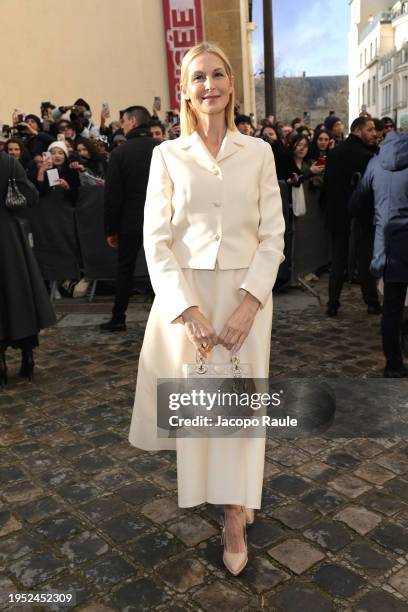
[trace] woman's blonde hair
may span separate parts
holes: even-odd
[[[231,80],[233,76],[233,69],[225,53],[217,44],[209,42],[202,42],[188,50],[184,56],[181,63],[181,82],[186,89],[188,82],[188,69],[191,61],[204,52],[212,53],[220,58],[224,65],[227,75]],[[180,104],[180,132],[181,136],[185,136],[189,135],[197,128],[198,122],[198,118],[193,108],[190,100],[186,100],[182,93]],[[228,129],[233,130],[237,129],[234,122],[235,93],[233,88],[227,105],[225,109],[225,115],[226,125]]]

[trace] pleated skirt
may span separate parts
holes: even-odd
[[[139,360],[135,398],[128,441],[135,447],[148,451],[175,450],[177,455],[178,506],[183,507],[192,507],[206,502],[216,504],[235,504],[257,509],[261,507],[262,488],[265,456],[265,437],[237,438],[160,438],[157,434],[157,378],[183,378],[182,367],[184,363],[195,363],[196,350],[187,338],[183,323],[167,323],[155,299],[152,306],[146,328]],[[196,298],[201,311],[213,325],[217,333],[221,331],[228,319],[243,299],[245,293],[240,288],[248,269],[216,270],[183,269],[184,274]],[[273,306],[271,294],[263,308],[258,310],[251,330],[240,351],[241,363],[251,363],[254,378],[268,378]],[[209,355],[208,362],[223,363],[230,361],[230,352],[218,344]]]

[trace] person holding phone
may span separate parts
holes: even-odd
[[[207,503],[224,505],[225,517],[223,562],[233,575],[240,574],[248,559],[245,537],[245,524],[254,520],[254,510],[261,507],[265,446],[265,438],[157,438],[157,378],[183,378],[182,365],[196,361],[196,351],[214,363],[228,362],[232,354],[239,353],[243,363],[251,363],[255,378],[268,378],[272,314],[272,291],[280,264],[284,258],[284,220],[273,155],[270,145],[262,140],[241,134],[234,124],[234,77],[230,61],[218,45],[204,42],[189,49],[182,60],[180,88],[181,96],[180,139],[162,142],[153,152],[145,204],[144,245],[150,277],[156,296],[149,316],[139,361],[135,400],[129,436],[130,444],[145,450],[177,450],[178,503],[181,508]]]
[[[68,164],[68,150],[64,141],[55,141],[48,147],[48,151],[43,153],[43,161],[38,169],[35,181],[36,186],[39,191],[41,196],[46,196],[55,197],[59,200],[60,195],[74,204],[78,198],[79,179],[77,170],[70,168]],[[56,187],[63,189],[59,194],[54,191]],[[49,171],[55,171],[50,174]]]
[[[325,128],[321,126],[320,130],[315,130],[314,136],[310,148],[310,157],[318,167],[323,169],[322,173],[315,175],[312,179],[312,185],[319,189],[323,189],[324,176],[324,172],[326,165],[327,157],[328,153],[332,147],[334,142],[329,131]]]

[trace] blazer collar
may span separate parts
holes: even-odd
[[[213,167],[215,163],[217,164],[226,158],[234,154],[245,146],[249,137],[242,134],[237,130],[232,131],[228,129],[216,158],[211,155],[197,131],[195,131],[188,136],[180,137],[178,140],[178,146],[183,149],[189,150],[193,157],[202,163],[205,162]]]

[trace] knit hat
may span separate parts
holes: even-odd
[[[54,141],[54,142],[50,144],[47,150],[50,151],[55,148],[58,148],[62,150],[67,158],[69,157],[68,150],[65,142],[63,141]]]
[[[332,115],[329,116],[325,118],[324,124],[325,128],[330,131],[332,130],[335,123],[340,122],[341,122],[341,119],[339,117]]]
[[[39,130],[43,129],[42,128],[42,122],[40,118],[37,115],[33,114],[27,114],[25,117],[24,121],[27,122],[27,120],[31,118],[32,119],[36,122]]]

